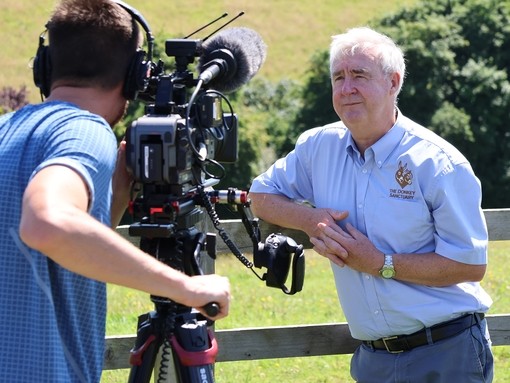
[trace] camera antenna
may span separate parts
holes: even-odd
[[[226,23],[221,26],[215,30],[202,40],[204,42],[210,37],[220,30],[234,21],[246,13],[243,11],[242,10],[239,14]],[[212,24],[211,22],[209,25]]]
[[[184,37],[183,38],[183,39],[187,39],[192,36],[206,28],[211,25],[215,23],[221,19],[226,17],[227,15],[228,17],[228,13],[224,13],[224,14],[212,21],[196,30],[190,34]]]

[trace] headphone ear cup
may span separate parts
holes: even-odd
[[[150,67],[151,63],[145,60],[146,53],[142,50],[138,50],[135,54],[129,66],[124,84],[123,93],[125,98],[129,100],[135,100],[137,97],[139,92],[146,90],[148,83],[149,79]]]
[[[40,44],[37,51],[36,55],[33,61],[33,77],[35,85],[40,89],[42,94],[46,97],[48,97],[50,92],[51,74],[51,61],[49,51],[49,47],[44,45]]]

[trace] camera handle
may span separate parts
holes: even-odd
[[[302,290],[305,272],[304,245],[299,245],[291,238],[279,233],[269,235],[265,242],[261,242],[261,235],[259,223],[259,219],[254,216],[251,209],[251,202],[247,197],[247,193],[233,188],[223,191],[205,192],[203,187],[199,186],[197,190],[199,195],[201,204],[205,207],[216,230],[234,255],[262,281],[266,281],[266,286],[280,288],[285,294],[292,295]],[[246,231],[251,239],[253,246],[253,263],[246,258],[220,225],[220,221],[212,203],[228,203],[236,206]],[[290,290],[285,284],[288,274],[292,267],[292,280]],[[267,267],[267,272],[260,276],[252,267]]]

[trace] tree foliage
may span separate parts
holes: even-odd
[[[377,27],[395,39],[404,50],[407,60],[408,75],[399,102],[403,112],[449,140],[467,156],[482,183],[485,208],[510,206],[510,131],[507,124],[510,114],[510,66],[510,3],[496,0],[437,0],[422,3],[411,9],[405,9],[391,16],[381,19]]]
[[[298,112],[289,133],[289,137],[282,149],[283,154],[291,150],[299,134],[310,128],[324,125],[339,120],[332,106],[332,85],[330,80],[329,67],[329,50],[324,50],[315,52],[310,61],[309,76],[301,91],[302,107]]]
[[[392,37],[404,50],[407,63],[407,75],[398,104],[404,114],[435,131],[458,147],[470,161],[482,184],[485,208],[510,206],[510,111],[510,2],[496,0],[427,0],[369,23],[376,29]],[[310,60],[308,74],[303,83],[287,80],[274,83],[258,77],[232,94],[227,95],[239,117],[238,142],[239,160],[233,164],[225,164],[226,176],[218,187],[248,188],[253,177],[265,169],[277,158],[291,150],[298,135],[303,131],[338,119],[332,107],[327,48],[316,52]],[[18,107],[25,102],[25,90],[4,89],[1,113]],[[123,137],[126,126],[144,113],[144,103],[132,102],[123,123],[115,127],[118,138]],[[160,38],[155,45],[155,58],[163,57],[167,71],[172,71],[173,59],[165,56],[164,41]]]
[[[399,97],[399,106],[403,113],[441,135],[461,150],[469,160],[482,183],[484,208],[489,208],[510,206],[510,130],[508,126],[510,115],[510,3],[497,0],[435,0],[419,3],[411,8],[405,8],[392,15],[371,22],[372,27],[392,37],[403,49],[406,55],[407,75],[402,92]],[[312,69],[316,71],[304,91],[305,95],[315,94],[305,104],[308,109],[301,110],[300,121],[313,121],[315,117],[317,122],[331,111],[325,101],[325,95],[318,97],[322,89],[316,85],[322,83],[325,89],[329,82],[329,72],[316,70],[320,63],[314,63]],[[315,56],[322,61],[322,68],[327,68],[327,53]]]
[[[234,164],[226,165],[227,175],[220,185],[233,186],[244,189],[248,189],[253,178],[267,168],[282,152],[282,147],[289,142],[289,132],[295,115],[301,107],[300,88],[298,84],[289,80],[283,80],[274,84],[268,80],[255,78],[247,85],[237,91],[229,97],[239,118],[239,160]]]
[[[0,92],[0,114],[6,113],[17,110],[28,104],[28,92],[26,87],[24,86],[18,89],[11,87],[3,87]]]

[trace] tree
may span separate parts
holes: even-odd
[[[282,148],[282,154],[289,152],[292,149],[299,134],[310,128],[324,125],[339,120],[332,106],[332,88],[329,71],[329,51],[317,51],[312,57],[310,63],[309,76],[301,91],[302,108],[298,112],[290,129],[289,134]]]
[[[28,104],[28,91],[25,85],[18,90],[11,87],[3,87],[0,91],[0,114],[6,113],[17,110]]]
[[[406,55],[407,75],[402,92],[399,97],[399,106],[406,115],[441,135],[462,151],[471,163],[482,184],[483,192],[483,208],[490,208],[510,206],[510,130],[507,125],[510,118],[510,65],[510,7],[508,1],[490,0],[435,0],[422,2],[370,23],[373,28],[390,36],[402,47]],[[320,117],[329,113],[329,105],[316,95],[305,103],[311,115]],[[325,87],[329,82],[329,74],[319,70],[309,82],[303,94],[308,95],[321,91],[315,84],[321,84]],[[323,63],[313,63],[312,71],[321,66],[327,68],[327,54],[317,56]],[[300,118],[305,121],[304,110]]]
[[[485,208],[510,206],[510,134],[507,123],[510,111],[510,84],[509,80],[510,44],[510,3],[496,0],[437,0],[432,2],[424,2],[408,10],[404,9],[394,15],[381,19],[376,27],[394,38],[404,50],[407,60],[408,75],[399,102],[404,113],[430,128],[450,141],[466,155],[482,183]]]
[[[248,189],[254,177],[262,172],[282,154],[282,149],[288,141],[291,128],[296,114],[301,107],[300,88],[297,83],[289,80],[283,80],[274,84],[265,79],[256,78],[248,84],[229,96],[235,111],[239,117],[239,159],[235,164],[225,165],[228,174],[219,186],[233,186],[244,189]]]

